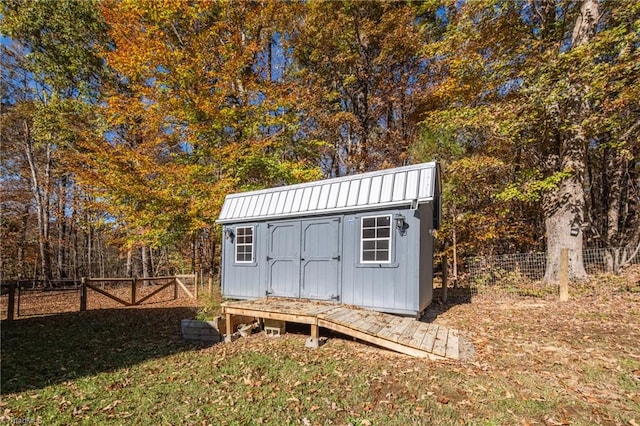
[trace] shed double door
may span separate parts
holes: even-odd
[[[283,222],[269,225],[268,239],[267,272],[267,291],[269,295],[284,297],[304,298],[324,300],[338,300],[339,295],[340,231],[340,218],[335,218]]]

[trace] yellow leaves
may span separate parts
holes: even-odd
[[[263,4],[240,2],[208,2],[107,0],[100,5],[113,41],[113,49],[103,53],[107,62],[118,74],[119,81],[106,91],[99,111],[104,117],[106,140],[96,139],[86,144],[88,169],[83,180],[94,188],[111,214],[136,235],[154,244],[170,235],[180,238],[187,232],[212,226],[225,194],[244,188],[256,188],[319,178],[320,174],[312,159],[317,158],[321,144],[310,138],[300,141],[300,115],[301,99],[295,82],[271,80],[257,70],[275,70],[280,64],[266,62],[265,50],[278,38],[284,44],[290,42],[281,37],[282,29],[290,24],[299,5]],[[272,53],[285,47],[273,46]]]

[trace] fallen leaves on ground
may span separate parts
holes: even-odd
[[[180,341],[179,317],[194,307],[168,308],[160,304],[150,307],[117,309],[20,320],[3,332],[3,388],[13,392],[3,396],[4,419],[13,419],[33,414],[62,423],[89,419],[118,420],[141,424],[174,423],[197,424],[243,423],[286,424],[436,424],[481,423],[547,425],[584,424],[639,424],[640,402],[640,294],[619,288],[599,288],[577,294],[567,303],[558,302],[552,297],[526,297],[500,292],[465,297],[452,290],[448,303],[429,308],[428,320],[460,330],[475,345],[476,355],[474,362],[430,361],[401,355],[336,334],[325,332],[329,342],[317,350],[303,348],[309,326],[288,326],[285,336],[270,339],[260,332],[230,344],[199,346]],[[18,355],[5,347],[5,336],[11,344],[23,345],[20,359],[39,375],[24,383],[6,365]],[[53,338],[44,343],[35,339],[45,327]]]

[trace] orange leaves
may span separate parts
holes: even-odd
[[[107,62],[118,74],[118,83],[107,88],[100,110],[107,128],[104,140],[91,141],[87,159],[93,172],[95,190],[105,202],[105,207],[136,235],[152,245],[185,237],[189,233],[212,226],[225,194],[243,188],[285,183],[309,178],[315,168],[307,159],[318,155],[305,144],[293,142],[298,128],[297,116],[289,112],[296,107],[295,87],[270,81],[273,64],[269,63],[267,76],[264,70],[267,58],[265,49],[271,49],[275,32],[283,30],[273,23],[290,22],[277,4],[230,3],[226,2],[138,1],[126,0],[121,2],[109,1],[102,4],[102,12],[109,26],[114,48],[104,53]]]

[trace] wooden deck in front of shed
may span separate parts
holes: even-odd
[[[273,298],[264,298],[255,300],[231,302],[223,303],[223,313],[229,317],[233,315],[244,315],[259,318],[306,324],[311,324],[311,337],[318,339],[320,326],[391,350],[413,356],[437,359],[447,358],[456,360],[465,359],[469,353],[473,353],[470,343],[455,330],[432,323],[424,323],[411,318],[382,313],[357,307],[297,299]],[[227,329],[227,334],[231,334],[231,330]],[[227,324],[232,324],[228,318]]]

